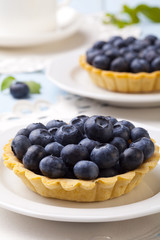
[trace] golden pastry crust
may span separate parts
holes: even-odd
[[[79,60],[81,67],[87,71],[91,79],[96,85],[100,87],[114,92],[129,93],[143,93],[151,92],[160,91],[160,71],[156,71],[151,73],[144,73],[146,72],[138,73],[129,73],[125,72],[125,73],[111,71],[107,71],[99,69],[96,68],[86,62],[86,58],[84,55],[80,56]]]
[[[24,183],[28,187],[33,191],[45,197],[67,200],[73,201],[84,202],[89,202],[102,201],[118,197],[129,192],[139,184],[145,174],[154,168],[157,164],[160,157],[159,148],[155,143],[155,151],[152,157],[150,158],[138,168],[136,170],[128,172],[127,173],[108,178],[100,178],[93,180],[87,180],[89,181],[74,179],[51,179],[47,177],[36,174],[29,170],[25,168],[23,164],[15,157],[11,149],[11,139],[8,144],[5,145],[3,157],[5,166],[12,170]]]

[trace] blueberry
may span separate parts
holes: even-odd
[[[143,49],[144,48],[148,47],[150,44],[148,40],[138,39],[139,40],[135,40],[134,45],[135,51],[139,51]]]
[[[30,140],[32,144],[37,145],[43,146],[43,147],[52,142],[53,142],[53,138],[51,134],[45,129],[36,129],[32,131],[29,136],[29,140]]]
[[[103,116],[93,116],[89,118],[88,118],[84,125],[85,132],[88,138],[104,143],[111,139],[112,137],[113,131],[113,127],[111,122]]]
[[[142,50],[144,50],[140,48],[140,47],[133,43],[134,44],[129,45],[128,48],[130,52],[136,52],[137,53],[141,51]]]
[[[66,122],[59,120],[53,120],[49,121],[46,125],[47,130],[48,129],[56,127],[58,128],[62,126],[68,124]]]
[[[158,47],[160,47],[160,39],[157,39],[155,42],[155,46]]]
[[[36,129],[41,129],[39,128],[43,129],[47,129],[46,128],[42,123],[32,123],[28,125],[27,128],[29,131],[30,132]]]
[[[144,48],[144,47],[140,45],[142,44],[138,44],[134,43],[133,45],[129,45],[128,47],[130,51],[133,51],[138,53],[139,52],[143,50]],[[136,41],[137,41],[137,40],[136,39]]]
[[[118,39],[114,41],[113,44],[115,47],[120,48],[127,46],[126,45],[125,41],[122,39]]]
[[[149,50],[145,55],[145,59],[149,62],[151,62],[157,57],[157,53],[153,50]]]
[[[144,39],[150,42],[150,44],[154,44],[157,39],[158,38],[154,35],[150,35],[152,34],[148,35],[144,38]]]
[[[119,50],[119,54],[123,56],[125,54],[129,52],[129,51],[128,47],[124,47]]]
[[[149,72],[150,71],[150,67],[149,63],[145,60],[143,59],[139,59],[137,58],[133,60],[130,65],[130,68],[133,73],[145,72]]]
[[[99,142],[92,140],[88,138],[86,138],[82,139],[79,143],[79,145],[85,146],[87,149],[89,153],[93,150],[94,147],[100,144]]]
[[[83,138],[83,136],[79,129],[73,125],[63,125],[65,126],[61,126],[56,132],[54,138],[56,142],[58,142],[64,146],[68,144],[78,144]]]
[[[130,145],[130,147],[134,147],[140,149],[142,151],[143,151],[144,156],[144,160],[148,159],[149,158],[153,155],[155,148],[154,143],[148,138],[145,137],[141,138],[142,139],[135,141],[137,142],[132,142]]]
[[[66,164],[67,165],[71,167],[73,167],[77,162],[81,160],[85,160],[89,159],[89,154],[87,148],[85,146],[73,144],[69,144],[63,148],[61,152],[61,156],[63,160]]]
[[[99,173],[99,169],[97,165],[94,163],[90,161],[84,160],[82,161],[80,161],[76,163],[73,170],[75,175],[78,179],[88,180],[92,180],[97,178]]]
[[[93,149],[90,155],[90,160],[97,164],[100,169],[109,168],[114,167],[114,166],[119,158],[119,153],[118,149],[114,146],[110,144],[102,144],[104,145],[97,146]]]
[[[130,64],[133,60],[134,59],[138,56],[137,55],[135,52],[129,52],[125,54],[124,57],[126,61]]]
[[[86,55],[87,54],[94,51],[96,50],[92,48],[90,48],[86,51]]]
[[[103,52],[104,52],[111,49],[113,46],[111,44],[107,43],[105,45],[104,44],[102,48]]]
[[[29,147],[26,153],[23,158],[23,161],[24,167],[34,172],[39,172],[39,163],[41,159],[45,157],[45,151],[43,147],[38,145],[33,145]]]
[[[112,61],[110,66],[110,70],[118,72],[128,72],[128,64],[126,60],[124,59],[126,58],[121,57],[117,57],[119,58],[116,58]]]
[[[115,146],[119,151],[119,153],[122,153],[128,146],[127,142],[126,141],[126,140],[120,137],[114,137],[112,141],[111,140],[110,144]]]
[[[157,47],[155,45],[151,45],[147,47],[146,50],[149,51],[151,50],[156,51]]]
[[[16,135],[12,141],[11,146],[11,148],[15,156],[20,160],[22,160],[23,157],[27,150],[31,145],[30,141],[29,140],[26,136],[22,135],[17,135],[17,137]]]
[[[97,56],[96,56],[92,62],[92,65],[97,68],[104,70],[108,70],[109,68],[110,60],[107,56],[103,55],[99,55]]]
[[[142,151],[139,149],[132,147],[134,148],[129,148],[124,151],[120,156],[120,164],[123,170],[125,171],[129,171],[133,170],[137,168],[142,164],[144,159],[144,155]]]
[[[110,38],[108,42],[111,43],[113,43],[117,40],[123,40],[121,36],[114,36]]]
[[[55,142],[51,142],[53,143],[50,143],[45,146],[45,150],[47,154],[48,155],[52,155],[58,157],[60,157],[60,154],[63,148],[63,146],[59,143]]]
[[[111,122],[113,126],[118,120],[117,119],[111,116],[106,116],[105,118]]]
[[[124,125],[122,125],[117,122],[114,126],[113,131],[113,136],[116,137],[120,137],[126,140],[127,142],[130,138],[130,132],[129,128]]]
[[[150,137],[148,131],[146,129],[139,127],[135,127],[137,128],[133,128],[131,131],[131,141],[133,142],[143,137],[151,138]]]
[[[59,127],[56,127],[48,129],[48,131],[52,136],[54,141],[54,139],[55,135],[58,128]]]
[[[154,59],[151,63],[151,67],[153,71],[159,71],[160,69],[160,57],[158,57]]]
[[[93,50],[92,52],[88,52],[87,55],[87,60],[86,58],[87,62],[88,63],[92,65],[92,63],[95,57],[102,54],[103,53],[102,50]]]
[[[130,131],[134,128],[136,127],[129,121],[125,120],[122,120],[118,122],[120,124],[125,126],[129,128]]]
[[[62,159],[54,156],[48,156],[44,158],[40,161],[39,166],[40,169],[44,176],[51,178],[63,178],[65,176],[66,172],[66,168],[65,164]]]
[[[98,178],[99,177],[101,178],[108,177],[112,177],[118,175],[118,171],[114,168],[108,168],[106,169],[100,169],[99,174]]]
[[[24,129],[20,129],[17,133],[16,136],[21,135],[23,135],[27,137],[29,136],[30,132],[27,128],[22,128]]]
[[[105,56],[106,56],[110,59],[112,60],[119,56],[120,55],[120,51],[119,50],[115,48],[112,48],[106,51],[105,52]]]
[[[23,98],[27,98],[29,94],[29,87],[27,86],[28,85],[22,82],[17,82],[13,83],[10,87],[10,92],[13,97],[19,99]]]
[[[85,122],[88,118],[88,116],[84,115],[80,115],[74,118],[70,121],[70,124],[75,126],[76,127],[83,133],[84,133],[84,124]]]
[[[145,59],[145,57],[148,52],[149,51],[151,51],[147,49],[149,48],[146,48],[139,52],[139,54],[137,56],[140,58]]]
[[[125,41],[126,45],[132,44],[136,39],[135,37],[131,36],[130,36],[126,38]]]
[[[98,41],[93,45],[93,49],[100,49],[107,43],[104,41]]]

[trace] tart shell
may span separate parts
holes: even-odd
[[[3,157],[5,166],[12,170],[24,183],[25,185],[33,191],[45,197],[60,199],[72,201],[83,202],[91,202],[102,201],[118,197],[129,192],[138,185],[141,181],[144,175],[151,170],[156,166],[160,157],[159,148],[155,143],[155,151],[152,157],[146,160],[140,167],[133,171],[127,172],[127,173],[108,178],[99,178],[94,180],[90,180],[68,179],[51,179],[47,177],[36,174],[29,170],[25,168],[23,164],[15,157],[11,149],[11,139],[9,143],[4,146],[4,152]]]
[[[160,71],[156,71],[151,73],[144,73],[146,72],[138,73],[131,73],[123,72],[125,73],[110,71],[102,70],[94,67],[86,62],[86,58],[83,54],[79,59],[79,62],[82,68],[86,70],[94,84],[95,84],[99,87],[115,92],[128,93],[142,93],[160,91]]]

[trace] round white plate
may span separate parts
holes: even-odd
[[[45,198],[29,190],[13,172],[5,167],[1,157],[0,166],[0,206],[9,210],[25,215],[43,219],[73,222],[108,222],[136,218],[160,212],[160,184],[159,186],[160,178],[160,164],[152,171],[146,175],[140,185],[129,193],[118,198],[102,202],[90,203],[79,203]],[[24,126],[14,127],[0,134],[0,150],[2,156],[2,149],[9,139],[13,137],[20,128],[25,127]],[[155,129],[147,127],[150,134],[156,141],[160,143],[159,136],[160,132]],[[140,124],[136,124],[136,126],[144,126]]]
[[[117,106],[134,107],[143,107],[160,106],[160,93],[140,94],[128,94],[111,92],[100,88],[93,84],[85,70],[82,69],[79,64],[79,56],[83,54],[86,51],[83,49],[81,50],[74,51],[64,54],[52,60],[46,71],[47,76],[51,81],[54,84],[64,90],[71,93],[90,98],[100,100],[109,104]]]
[[[27,34],[16,34],[14,35],[6,31],[6,33],[0,32],[0,46],[7,47],[19,47],[36,45],[41,44],[58,41],[66,38],[70,36],[76,32],[80,27],[82,23],[82,15],[78,13],[75,9],[69,7],[65,7],[61,9],[60,9],[57,14],[57,29],[53,31],[48,31],[39,33]]]

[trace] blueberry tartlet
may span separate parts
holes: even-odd
[[[107,90],[116,92],[131,93],[149,92],[160,91],[160,39],[153,35],[149,35],[142,39],[137,39],[131,36],[125,39],[119,36],[115,36],[109,39],[109,41],[99,41],[94,44],[91,48],[87,50],[86,54],[80,57],[80,63],[81,67],[85,69],[88,73],[92,81],[98,86]]]
[[[12,170],[31,190],[45,197],[74,201],[87,202],[102,201],[120,196],[129,192],[139,184],[145,174],[154,168],[157,164],[160,156],[159,152],[159,148],[150,137],[146,129],[140,127],[136,127],[130,122],[126,120],[119,121],[115,118],[110,116],[103,116],[95,115],[90,117],[83,115],[74,118],[68,123],[58,120],[51,120],[45,125],[41,123],[33,123],[22,129],[17,132],[16,136],[5,145],[3,157],[5,166]]]

